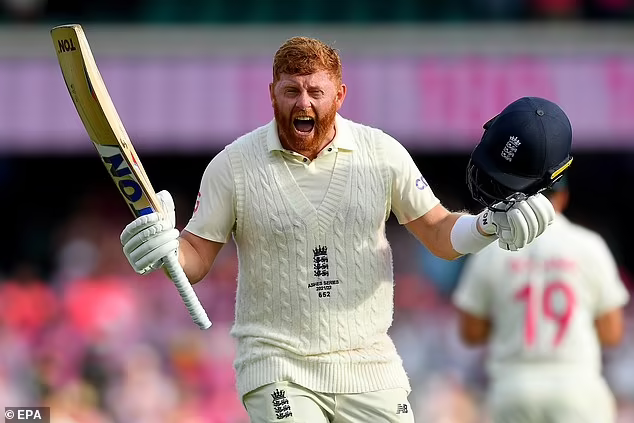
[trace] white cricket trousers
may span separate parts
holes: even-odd
[[[614,398],[604,380],[582,381],[572,383],[567,380],[552,380],[540,383],[512,380],[494,383],[489,395],[489,403],[493,423],[616,423],[616,407]]]
[[[414,423],[414,417],[408,399],[407,391],[403,389],[391,389],[365,393],[351,394],[334,394],[313,392],[298,385],[288,382],[276,382],[259,388],[244,395],[243,402],[252,423],[403,423]]]

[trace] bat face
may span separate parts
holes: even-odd
[[[82,29],[77,25],[67,25],[54,28],[51,32],[64,79],[70,95],[85,128],[109,173],[133,213],[137,217],[160,209],[153,189],[137,156],[106,88]]]
[[[144,199],[144,194],[140,184],[136,179],[129,165],[124,159],[120,149],[116,146],[102,145],[95,143],[95,146],[103,162],[122,195],[127,201],[130,208],[136,217],[152,213],[153,209],[147,200]]]
[[[161,212],[160,204],[117,113],[97,67],[83,30],[79,25],[62,25],[52,29],[51,34],[65,83],[82,122],[110,175],[135,216],[141,216],[156,211]],[[168,275],[172,279],[194,322],[202,329],[211,327],[211,322],[206,314],[178,260],[177,255],[168,255],[161,259]]]

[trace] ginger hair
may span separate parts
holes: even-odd
[[[307,37],[293,37],[285,42],[276,52],[273,61],[273,84],[280,80],[280,74],[299,75],[307,75],[321,71],[327,71],[340,85],[342,81],[342,66],[340,57],[338,51],[319,40]]]

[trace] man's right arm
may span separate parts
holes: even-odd
[[[491,312],[492,302],[490,287],[490,266],[493,259],[485,254],[489,251],[485,250],[477,254],[471,255],[463,267],[457,287],[452,296],[452,302],[459,311],[459,333],[461,338],[466,345],[473,346],[484,344],[489,340],[492,328],[492,316]]]
[[[222,247],[229,239],[236,222],[235,188],[231,165],[227,152],[223,149],[208,165],[203,175],[194,212],[187,225],[180,233],[175,228],[176,221],[173,198],[166,190],[157,193],[166,216],[155,213],[139,217],[125,227],[121,235],[124,252],[134,270],[138,273],[143,274],[158,268],[164,256],[178,252],[178,260],[189,280],[193,284],[205,277]]]
[[[235,185],[231,163],[227,150],[223,150],[213,158],[207,167],[202,177],[200,188],[193,214],[185,228],[181,231],[179,239],[179,262],[192,284],[201,280],[209,271],[222,247],[229,239],[236,222],[236,212]]]
[[[226,244],[208,240],[195,235],[183,229],[179,238],[179,262],[192,285],[202,280],[209,271],[221,249]]]

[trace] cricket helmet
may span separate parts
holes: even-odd
[[[504,202],[508,208],[516,201],[538,193],[554,184],[571,164],[572,129],[569,119],[560,107],[548,100],[536,97],[523,97],[508,105],[503,111],[484,124],[484,132],[480,141],[472,152],[467,169],[467,185],[473,198],[486,207],[492,208],[497,202]]]

